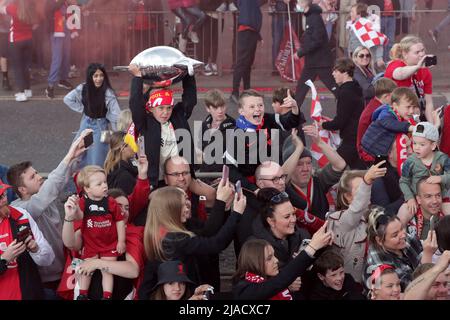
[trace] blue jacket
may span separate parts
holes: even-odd
[[[363,136],[361,143],[362,148],[368,153],[374,156],[380,155],[387,156],[394,141],[397,134],[400,133],[408,133],[410,122],[403,122],[399,121],[389,105],[383,105],[376,109],[372,116],[372,122]]]
[[[259,7],[268,1],[261,0],[238,0],[237,5],[238,3],[239,11],[238,25],[243,25],[251,27],[253,29],[258,33],[260,32],[262,25],[262,13]]]

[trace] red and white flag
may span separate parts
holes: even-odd
[[[368,48],[373,48],[371,47],[382,45],[386,45],[389,40],[387,36],[380,32],[376,31],[371,21],[367,19],[363,18],[359,18],[355,23],[351,24],[351,28],[361,43]]]
[[[296,55],[296,53],[300,47],[300,43],[296,33],[293,29],[292,32],[293,48],[291,48],[292,44],[290,40],[289,27],[290,26],[286,25],[281,43],[279,52],[275,62],[275,65],[280,74],[283,79],[294,82],[298,80],[301,74],[302,70],[304,66],[304,58],[299,59]],[[292,51],[294,55],[294,69],[293,71],[291,60],[292,62]]]
[[[322,108],[318,94],[314,84],[310,79],[304,83],[311,88],[312,100],[310,113],[311,117],[314,121],[319,122],[322,120],[330,121],[331,119],[322,115]],[[341,141],[338,131],[319,130],[319,134],[322,140],[326,143],[330,145],[333,149],[337,149]],[[311,152],[313,156],[318,162],[320,167],[324,167],[328,163],[328,159],[322,154],[321,149],[314,142],[311,147]]]

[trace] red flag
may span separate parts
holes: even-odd
[[[286,25],[284,32],[283,38],[280,44],[280,49],[276,60],[275,65],[280,74],[283,79],[294,82],[298,80],[302,71],[304,64],[304,58],[299,59],[296,55],[296,53],[300,47],[300,43],[297,35],[293,29],[292,32],[292,37],[294,45],[293,52],[294,56],[295,74],[295,78],[292,69],[292,65],[291,44],[289,32],[289,25]]]

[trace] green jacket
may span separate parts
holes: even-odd
[[[450,159],[446,154],[439,151],[435,151],[433,161],[429,170],[414,153],[407,158],[402,167],[402,175],[399,182],[402,191],[406,201],[413,198],[417,193],[417,189],[416,187],[419,180],[424,177],[428,177],[432,175],[440,175],[442,179],[441,185],[442,191],[446,190],[450,188]]]

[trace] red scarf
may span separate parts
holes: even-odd
[[[313,200],[313,190],[312,185],[313,187],[313,181],[312,177],[311,177],[308,183],[307,188],[307,194],[305,195],[304,193],[298,186],[294,185],[294,189],[299,196],[307,202],[307,206],[305,209],[305,211],[310,211],[312,202]]]
[[[266,280],[262,277],[258,275],[249,272],[245,272],[245,280],[252,283],[261,283],[265,281]],[[277,293],[276,295],[269,299],[270,300],[293,300],[293,299],[288,289],[286,289],[281,292]]]
[[[408,135],[407,135],[403,133],[400,133],[396,135],[396,139],[397,165],[397,169],[399,176],[401,176],[403,163],[405,162],[408,156],[408,150],[407,141]],[[403,119],[398,113],[397,111],[391,108],[391,110],[396,117],[398,121],[403,122],[407,121],[408,122],[412,125],[416,125],[416,122],[412,118],[408,120]],[[412,140],[411,142],[411,148],[412,146]]]
[[[417,238],[420,239],[423,231],[424,218],[423,215],[421,208],[419,207],[416,213],[415,218],[414,220],[411,220],[409,224],[412,229],[415,230]],[[443,217],[445,215],[441,212],[439,212],[438,215],[439,219]]]

